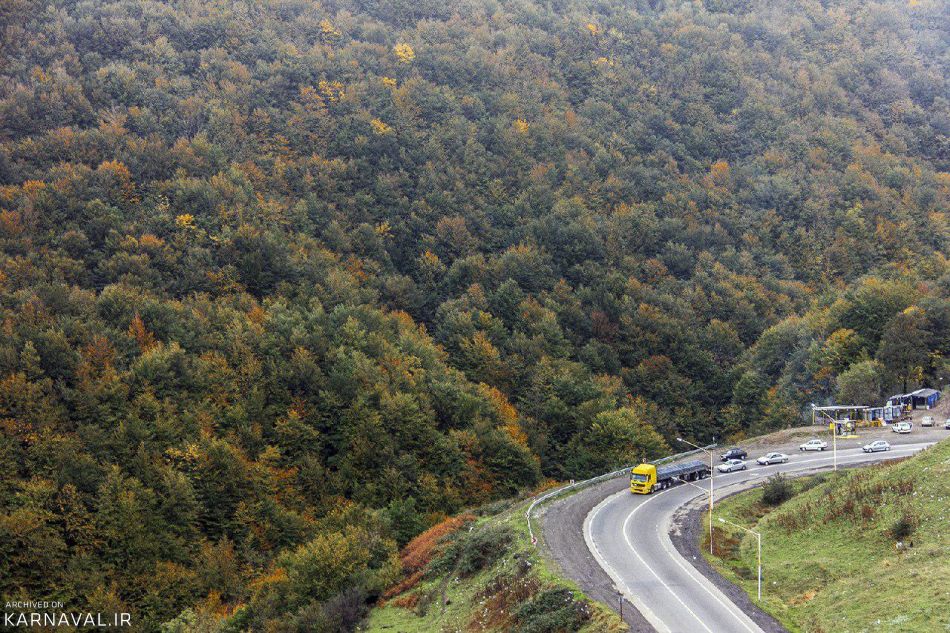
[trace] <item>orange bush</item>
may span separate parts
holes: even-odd
[[[383,599],[388,599],[401,594],[415,587],[421,580],[424,575],[424,569],[420,569],[403,578],[402,580],[385,591],[383,595]]]
[[[431,527],[414,538],[399,552],[403,570],[407,575],[398,583],[387,590],[383,596],[387,599],[407,591],[417,585],[424,575],[425,568],[433,559],[445,537],[453,533],[469,522],[475,519],[474,515],[468,514],[463,514],[450,517]]]
[[[392,605],[398,607],[411,610],[415,608],[418,604],[419,600],[418,594],[410,594],[392,601]]]
[[[475,518],[472,514],[461,514],[444,520],[423,532],[410,541],[402,550],[400,557],[404,570],[414,572],[422,569],[431,561],[436,550],[444,538]]]

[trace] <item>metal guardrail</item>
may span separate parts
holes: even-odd
[[[605,481],[626,474],[635,465],[627,465],[617,470],[589,479],[576,482],[572,481],[561,487],[536,496],[526,511],[525,515],[532,545],[536,545],[537,541],[533,531],[532,520],[532,514],[536,506],[571,490],[576,490]],[[695,454],[701,452],[702,448],[688,451],[665,457],[648,463],[658,465]],[[706,448],[714,448],[714,445]]]

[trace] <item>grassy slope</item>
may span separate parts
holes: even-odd
[[[925,633],[950,630],[950,441],[944,441],[918,456],[896,464],[874,466],[795,482],[798,495],[772,511],[762,506],[758,489],[734,496],[718,506],[717,514],[741,525],[755,526],[763,533],[763,607],[794,632],[918,631]],[[756,589],[756,558],[755,537],[731,529],[716,532],[717,557],[710,561],[727,577],[740,585],[754,597]],[[914,547],[899,552],[889,531],[901,515],[911,516],[918,526],[908,540]]]
[[[519,624],[511,619],[511,613],[547,589],[569,589],[577,601],[585,603],[591,619],[580,631],[584,633],[618,633],[629,630],[615,612],[588,598],[571,582],[556,575],[537,548],[531,545],[524,515],[528,502],[519,502],[497,514],[479,519],[474,528],[479,529],[489,524],[508,526],[514,538],[502,556],[490,567],[469,578],[461,579],[446,575],[428,578],[412,589],[373,609],[362,630],[371,633],[424,633],[458,631],[502,631],[519,630]],[[412,592],[420,596],[435,596],[427,610],[405,608],[395,605]],[[444,605],[440,605],[443,585],[446,599]],[[545,628],[529,628],[540,633]]]

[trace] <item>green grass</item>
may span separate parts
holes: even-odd
[[[753,489],[730,498],[717,505],[716,515],[763,533],[763,608],[783,623],[790,631],[851,633],[882,631],[931,633],[950,630],[950,442],[943,442],[911,459],[794,481],[797,495],[774,509],[761,504],[762,489]],[[715,557],[710,557],[705,543],[706,558],[724,575],[756,598],[756,537],[715,521]],[[905,540],[908,547],[898,551],[891,529],[900,517],[907,516],[917,527]]]
[[[470,577],[460,578],[448,573],[428,578],[407,593],[416,593],[431,600],[425,609],[409,609],[394,605],[396,599],[372,610],[361,630],[369,633],[424,633],[466,631],[504,631],[519,630],[519,624],[509,615],[548,590],[567,590],[590,615],[590,620],[579,630],[583,633],[618,633],[629,630],[615,612],[585,596],[574,583],[558,576],[539,548],[531,544],[524,516],[528,502],[514,504],[496,514],[479,519],[474,526],[475,531],[491,524],[509,528],[512,539],[501,556],[488,568]],[[499,600],[503,601],[509,617],[497,613]],[[544,633],[548,628],[529,628],[534,633]],[[511,594],[513,582],[521,589]],[[509,600],[512,596],[518,599],[514,604]]]

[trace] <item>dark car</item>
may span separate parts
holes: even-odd
[[[747,453],[745,450],[738,448],[731,448],[721,455],[721,459],[723,462],[727,461],[731,459],[736,459],[745,460],[747,457]]]

